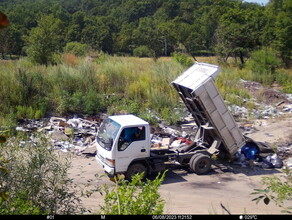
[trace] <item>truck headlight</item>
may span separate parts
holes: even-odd
[[[115,167],[115,160],[107,158],[106,157],[104,162],[107,164],[107,165],[111,167]]]

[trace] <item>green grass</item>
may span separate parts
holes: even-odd
[[[224,68],[223,68],[221,73],[217,76],[216,80],[216,84],[221,94],[226,101],[230,104],[234,104],[240,106],[244,106],[249,108],[253,106],[250,102],[246,102],[245,100],[247,100],[251,98],[251,94],[244,88],[244,86],[239,83],[240,78],[242,78],[241,72],[242,71],[238,69],[233,67],[226,67]]]
[[[150,58],[120,57],[104,55],[91,61],[72,55],[64,54],[60,64],[47,66],[35,65],[25,58],[9,61],[0,61],[1,68],[0,73],[0,98],[1,102],[0,121],[2,125],[10,125],[18,119],[27,118],[41,118],[49,114],[60,115],[74,114],[95,115],[104,112],[111,114],[132,113],[146,119],[152,118],[151,122],[156,123],[157,119],[154,115],[161,117],[171,124],[175,123],[181,118],[179,100],[179,96],[170,83],[187,68],[170,57],[162,57],[155,61]],[[216,79],[216,83],[223,98],[232,104],[253,108],[254,104],[250,100],[251,94],[239,83],[239,79],[256,80],[256,74],[248,69],[240,69],[231,65],[224,65],[221,72]],[[285,92],[292,92],[292,75],[289,70],[277,69],[273,79],[279,82]],[[197,57],[197,61],[216,63],[215,57]]]
[[[170,109],[176,106],[178,102],[178,96],[170,83],[183,70],[182,66],[174,61],[158,60],[156,63],[153,59],[103,56],[102,58],[89,62],[84,59],[75,61],[73,56],[70,61],[64,59],[63,63],[53,66],[48,66],[34,65],[24,58],[18,61],[10,61],[1,63],[2,67],[0,71],[1,83],[0,81],[1,117],[4,118],[9,115],[13,115],[16,119],[25,118],[38,118],[43,117],[48,114],[56,114],[61,115],[68,114],[82,114],[93,115],[102,112],[111,112],[113,115],[121,112],[133,113],[142,115],[146,115],[147,109],[151,109],[159,114],[166,108]]]

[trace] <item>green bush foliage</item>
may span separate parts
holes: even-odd
[[[191,57],[190,58],[187,54],[178,52],[174,52],[172,55],[173,59],[178,62],[185,67],[189,67],[194,64],[194,63]]]
[[[15,214],[21,215],[34,214],[78,214],[82,213],[83,209],[80,203],[80,200],[73,188],[72,180],[67,176],[70,165],[69,161],[63,158],[56,152],[52,148],[45,137],[41,135],[35,136],[32,139],[20,134],[17,136],[8,138],[0,143],[1,156],[0,157],[0,214],[12,215]]]
[[[159,174],[156,179],[152,180],[147,179],[146,182],[142,180],[145,173],[137,174],[132,178],[131,183],[123,179],[116,179],[115,189],[112,189],[105,185],[100,189],[100,192],[105,194],[104,199],[105,205],[100,206],[100,210],[101,214],[112,215],[157,215],[162,214],[165,202],[161,199],[158,190],[160,186],[164,179],[166,171],[163,174]]]
[[[257,205],[260,201],[263,201],[267,206],[272,200],[278,206],[282,208],[283,208],[282,213],[292,213],[292,207],[286,207],[284,203],[285,200],[291,200],[292,196],[292,174],[291,169],[287,168],[284,170],[284,174],[285,172],[284,178],[276,177],[263,177],[262,180],[263,184],[267,187],[264,189],[254,189],[254,192],[250,194],[253,195],[257,195],[257,197],[252,200],[256,202]]]
[[[270,48],[264,48],[259,50],[258,50],[251,53],[251,56],[249,60],[248,60],[246,64],[246,68],[252,71],[253,76],[253,80],[256,81],[266,84],[270,85],[271,84],[276,80],[276,72],[277,68],[279,68],[281,64],[281,60],[277,57],[277,52],[274,50]]]
[[[90,48],[91,47],[86,44],[84,44],[77,42],[69,42],[69,44],[68,42],[64,48],[64,52],[69,53],[71,53],[77,56],[84,56],[89,52]]]
[[[133,55],[137,57],[154,57],[154,52],[146,46],[140,46],[136,48],[133,51]]]

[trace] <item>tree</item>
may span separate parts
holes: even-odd
[[[139,22],[139,26],[135,29],[133,34],[134,40],[136,44],[136,47],[146,45],[151,51],[152,49],[153,53],[154,59],[158,58],[162,53],[164,46],[165,39],[164,37],[160,35],[157,25],[154,19],[150,17],[145,17],[147,18],[141,18]]]
[[[77,24],[73,24],[68,27],[68,30],[66,36],[66,41],[68,42],[72,42],[76,41],[80,42],[82,38],[81,34],[82,32],[82,31],[81,27]]]
[[[203,37],[205,36],[202,31],[202,27],[199,26],[201,25],[195,24],[190,24],[182,22],[176,22],[175,27],[175,32],[177,33],[175,37],[177,39],[177,43],[182,44],[185,51],[181,51],[189,54],[196,60],[195,56],[198,52],[199,51],[205,49],[206,41],[207,40]]]
[[[62,45],[62,32],[64,28],[61,21],[57,19],[52,15],[47,15],[42,17],[38,22],[38,27],[30,29],[29,35],[24,38],[26,46],[26,52],[29,58],[34,62],[47,65],[54,62],[53,55],[61,51],[64,45]]]
[[[136,27],[136,24],[134,23],[127,23],[123,24],[121,29],[120,32],[115,35],[115,37],[114,41],[115,45],[114,47],[115,51],[113,52],[131,53],[133,50],[134,45],[135,47],[133,40],[133,33]]]
[[[113,42],[112,35],[113,31],[114,33],[114,22],[113,18],[109,16],[95,17],[92,16],[87,18],[87,23],[85,27],[82,31],[82,43],[90,45],[93,49],[97,50],[101,50],[106,52],[111,53],[113,48],[112,47]]]
[[[8,33],[7,29],[5,30],[1,30],[0,33],[0,40],[1,38],[0,45],[0,52],[3,60],[4,58],[5,60],[5,55],[7,54],[9,46],[9,42]]]
[[[272,0],[267,6],[265,12],[265,16],[267,19],[267,23],[264,29],[263,37],[263,41],[266,46],[271,46],[280,52],[280,55],[287,67],[290,63],[292,58],[292,18],[292,2],[289,0]]]
[[[292,5],[291,0],[272,0],[265,6],[238,0],[218,0],[214,1],[206,0],[119,0],[112,1],[96,0],[71,0],[69,4],[68,0],[19,0],[9,1],[0,1],[0,11],[6,11],[11,25],[15,25],[16,29],[20,35],[28,35],[28,32],[39,32],[38,21],[41,16],[53,14],[53,21],[61,21],[66,28],[60,28],[64,40],[59,48],[63,47],[69,42],[76,42],[89,45],[95,50],[101,50],[111,54],[131,54],[136,47],[146,46],[154,52],[154,56],[169,55],[176,50],[186,52],[194,57],[203,53],[212,53],[216,50],[217,54],[224,60],[231,56],[244,63],[250,52],[263,46],[272,48],[278,51],[281,58],[288,65],[291,60],[292,34]],[[22,50],[23,42],[17,40],[12,53],[19,54]],[[5,55],[10,54],[11,49],[6,46],[9,42],[3,39],[1,47]],[[28,48],[32,44],[26,41]],[[48,24],[46,29],[53,29]]]
[[[173,31],[175,28],[175,26],[173,22],[171,21],[166,21],[164,22],[159,22],[157,26],[158,31],[161,39],[164,41],[164,55],[166,56],[170,55],[171,51],[172,53],[175,46],[176,42],[175,35],[173,32]]]
[[[24,31],[19,26],[12,24],[6,29],[0,31],[0,40],[1,38],[0,45],[0,52],[2,55],[2,59],[6,58],[6,55],[20,55],[22,50],[23,44],[22,36],[21,35],[21,31]]]
[[[215,34],[215,38],[216,44],[215,49],[217,53],[222,57],[224,61],[227,61],[228,57],[232,56],[236,58],[239,57],[242,65],[245,62],[244,57],[247,56],[247,53],[255,48],[258,44],[261,28],[257,24],[257,19],[259,19],[260,13],[254,13],[256,12],[255,8],[254,10],[241,8],[240,4],[235,7],[229,10],[221,16],[218,27]]]

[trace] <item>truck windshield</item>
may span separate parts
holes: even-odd
[[[101,125],[97,134],[97,141],[100,146],[109,151],[112,149],[113,141],[115,138],[121,126],[121,125],[109,118],[107,119],[105,119]]]

